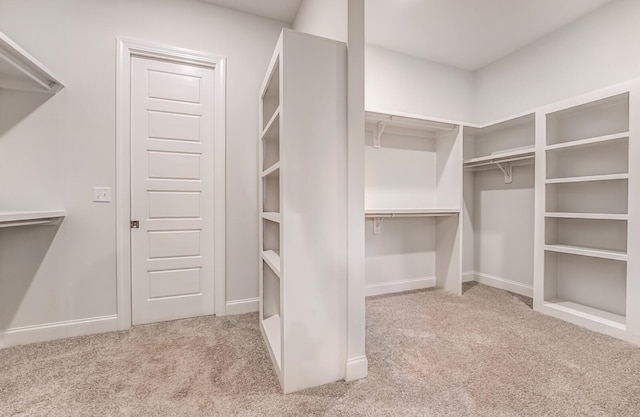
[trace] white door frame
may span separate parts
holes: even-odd
[[[225,203],[226,198],[225,171],[226,137],[225,113],[226,61],[225,57],[187,49],[117,38],[116,101],[116,247],[117,303],[118,330],[127,329],[132,326],[131,259],[130,221],[131,209],[131,174],[130,99],[131,91],[130,78],[132,57],[153,58],[183,64],[197,65],[214,69],[215,82],[214,179],[214,231],[214,298],[215,314],[221,316],[226,314],[226,261],[225,248],[226,244]]]

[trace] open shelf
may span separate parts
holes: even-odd
[[[0,211],[0,228],[37,225],[56,225],[66,216],[66,212],[62,210],[55,211]]]
[[[628,182],[625,178],[607,181],[567,182],[546,184],[546,211],[553,213],[573,213],[577,212],[586,213],[628,214]]]
[[[262,178],[266,177],[273,174],[275,176],[279,175],[280,163],[281,162],[278,162],[272,165],[264,171],[262,172],[261,177]]]
[[[263,212],[262,214],[261,212],[261,217],[266,220],[268,220],[272,222],[279,223],[281,222],[281,217],[280,213],[274,212]]]
[[[618,214],[596,213],[557,212],[547,212],[544,217],[551,218],[590,219],[599,220],[617,220],[624,221],[628,220],[628,214]]]
[[[265,336],[268,342],[268,346],[272,355],[276,362],[278,369],[281,369],[281,325],[280,316],[276,314],[266,318],[262,322],[262,327],[264,331]]]
[[[273,250],[267,250],[262,252],[262,257],[265,262],[274,272],[279,278],[281,278],[280,269],[280,253]]]
[[[269,130],[268,126],[277,118],[279,112],[280,102],[280,67],[279,56],[277,56],[271,72],[269,74],[262,89],[263,93],[261,98],[262,108],[262,113],[263,129],[268,132]]]
[[[583,139],[567,142],[565,142],[549,145],[545,149],[549,151],[577,148],[621,140],[628,139],[629,135],[628,131],[618,133],[594,137]]]
[[[556,178],[548,179],[544,182],[547,184],[561,184],[565,183],[588,182],[603,181],[626,180],[629,178],[629,174],[607,174],[605,175],[600,175],[582,176],[572,177]]]
[[[577,246],[557,244],[552,245],[545,245],[544,248],[546,251],[592,257],[622,261],[627,261],[627,252],[590,248]]]
[[[494,164],[497,163],[502,163],[526,160],[531,160],[535,158],[535,148],[531,147],[527,148],[496,153],[491,155],[473,158],[465,160],[463,162],[465,168],[471,168]]]
[[[0,88],[29,91],[33,91],[54,94],[61,90],[64,86],[53,73],[10,39],[4,33],[0,32]]]
[[[380,113],[367,111],[365,115],[365,121],[368,128],[373,130],[377,137],[373,139],[379,143],[382,133],[396,134],[408,136],[431,138],[435,138],[437,133],[446,132],[453,132],[458,126],[450,123],[397,115]]]
[[[261,139],[264,140],[277,139],[279,136],[279,125],[280,107],[278,106],[274,113],[268,121],[261,135]]]
[[[365,218],[397,217],[439,217],[459,215],[461,209],[444,209],[434,208],[430,209],[422,208],[418,208],[404,209],[399,208],[395,209],[365,209]]]
[[[548,301],[545,301],[544,306],[550,308],[570,314],[583,318],[621,330],[626,330],[626,317],[595,308],[590,307],[580,304],[560,299],[553,299]]]

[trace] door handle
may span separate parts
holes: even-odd
[[[133,229],[138,229],[139,227],[139,221],[135,220],[130,222],[130,228]]]

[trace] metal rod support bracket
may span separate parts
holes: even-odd
[[[381,138],[387,125],[383,122],[385,121],[381,121],[376,124],[376,128],[374,132],[374,138],[373,147],[377,149],[381,148]]]
[[[504,163],[504,167],[503,168],[503,163],[496,163],[497,167],[501,170],[504,175],[504,181],[507,185],[513,182],[513,172],[511,163],[507,162],[508,163]]]

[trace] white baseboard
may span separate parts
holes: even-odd
[[[475,272],[471,271],[467,271],[469,272],[463,272],[462,277],[462,282],[471,282],[475,281]]]
[[[114,331],[118,330],[117,315],[105,316],[86,319],[74,320],[38,325],[28,326],[4,330],[0,336],[0,347],[6,347],[73,337]]]
[[[370,296],[394,293],[422,289],[435,287],[436,283],[435,277],[427,277],[423,278],[418,278],[406,280],[393,281],[373,284],[369,284],[365,286],[365,296]]]
[[[474,278],[476,282],[522,295],[528,297],[533,298],[533,286],[502,278],[478,272],[473,272]]]
[[[346,374],[345,381],[351,381],[366,378],[368,373],[368,361],[366,356],[362,356],[353,358],[347,360],[346,370]]]
[[[252,298],[248,299],[234,300],[226,303],[226,315],[234,315],[255,312],[259,311],[259,298]]]

